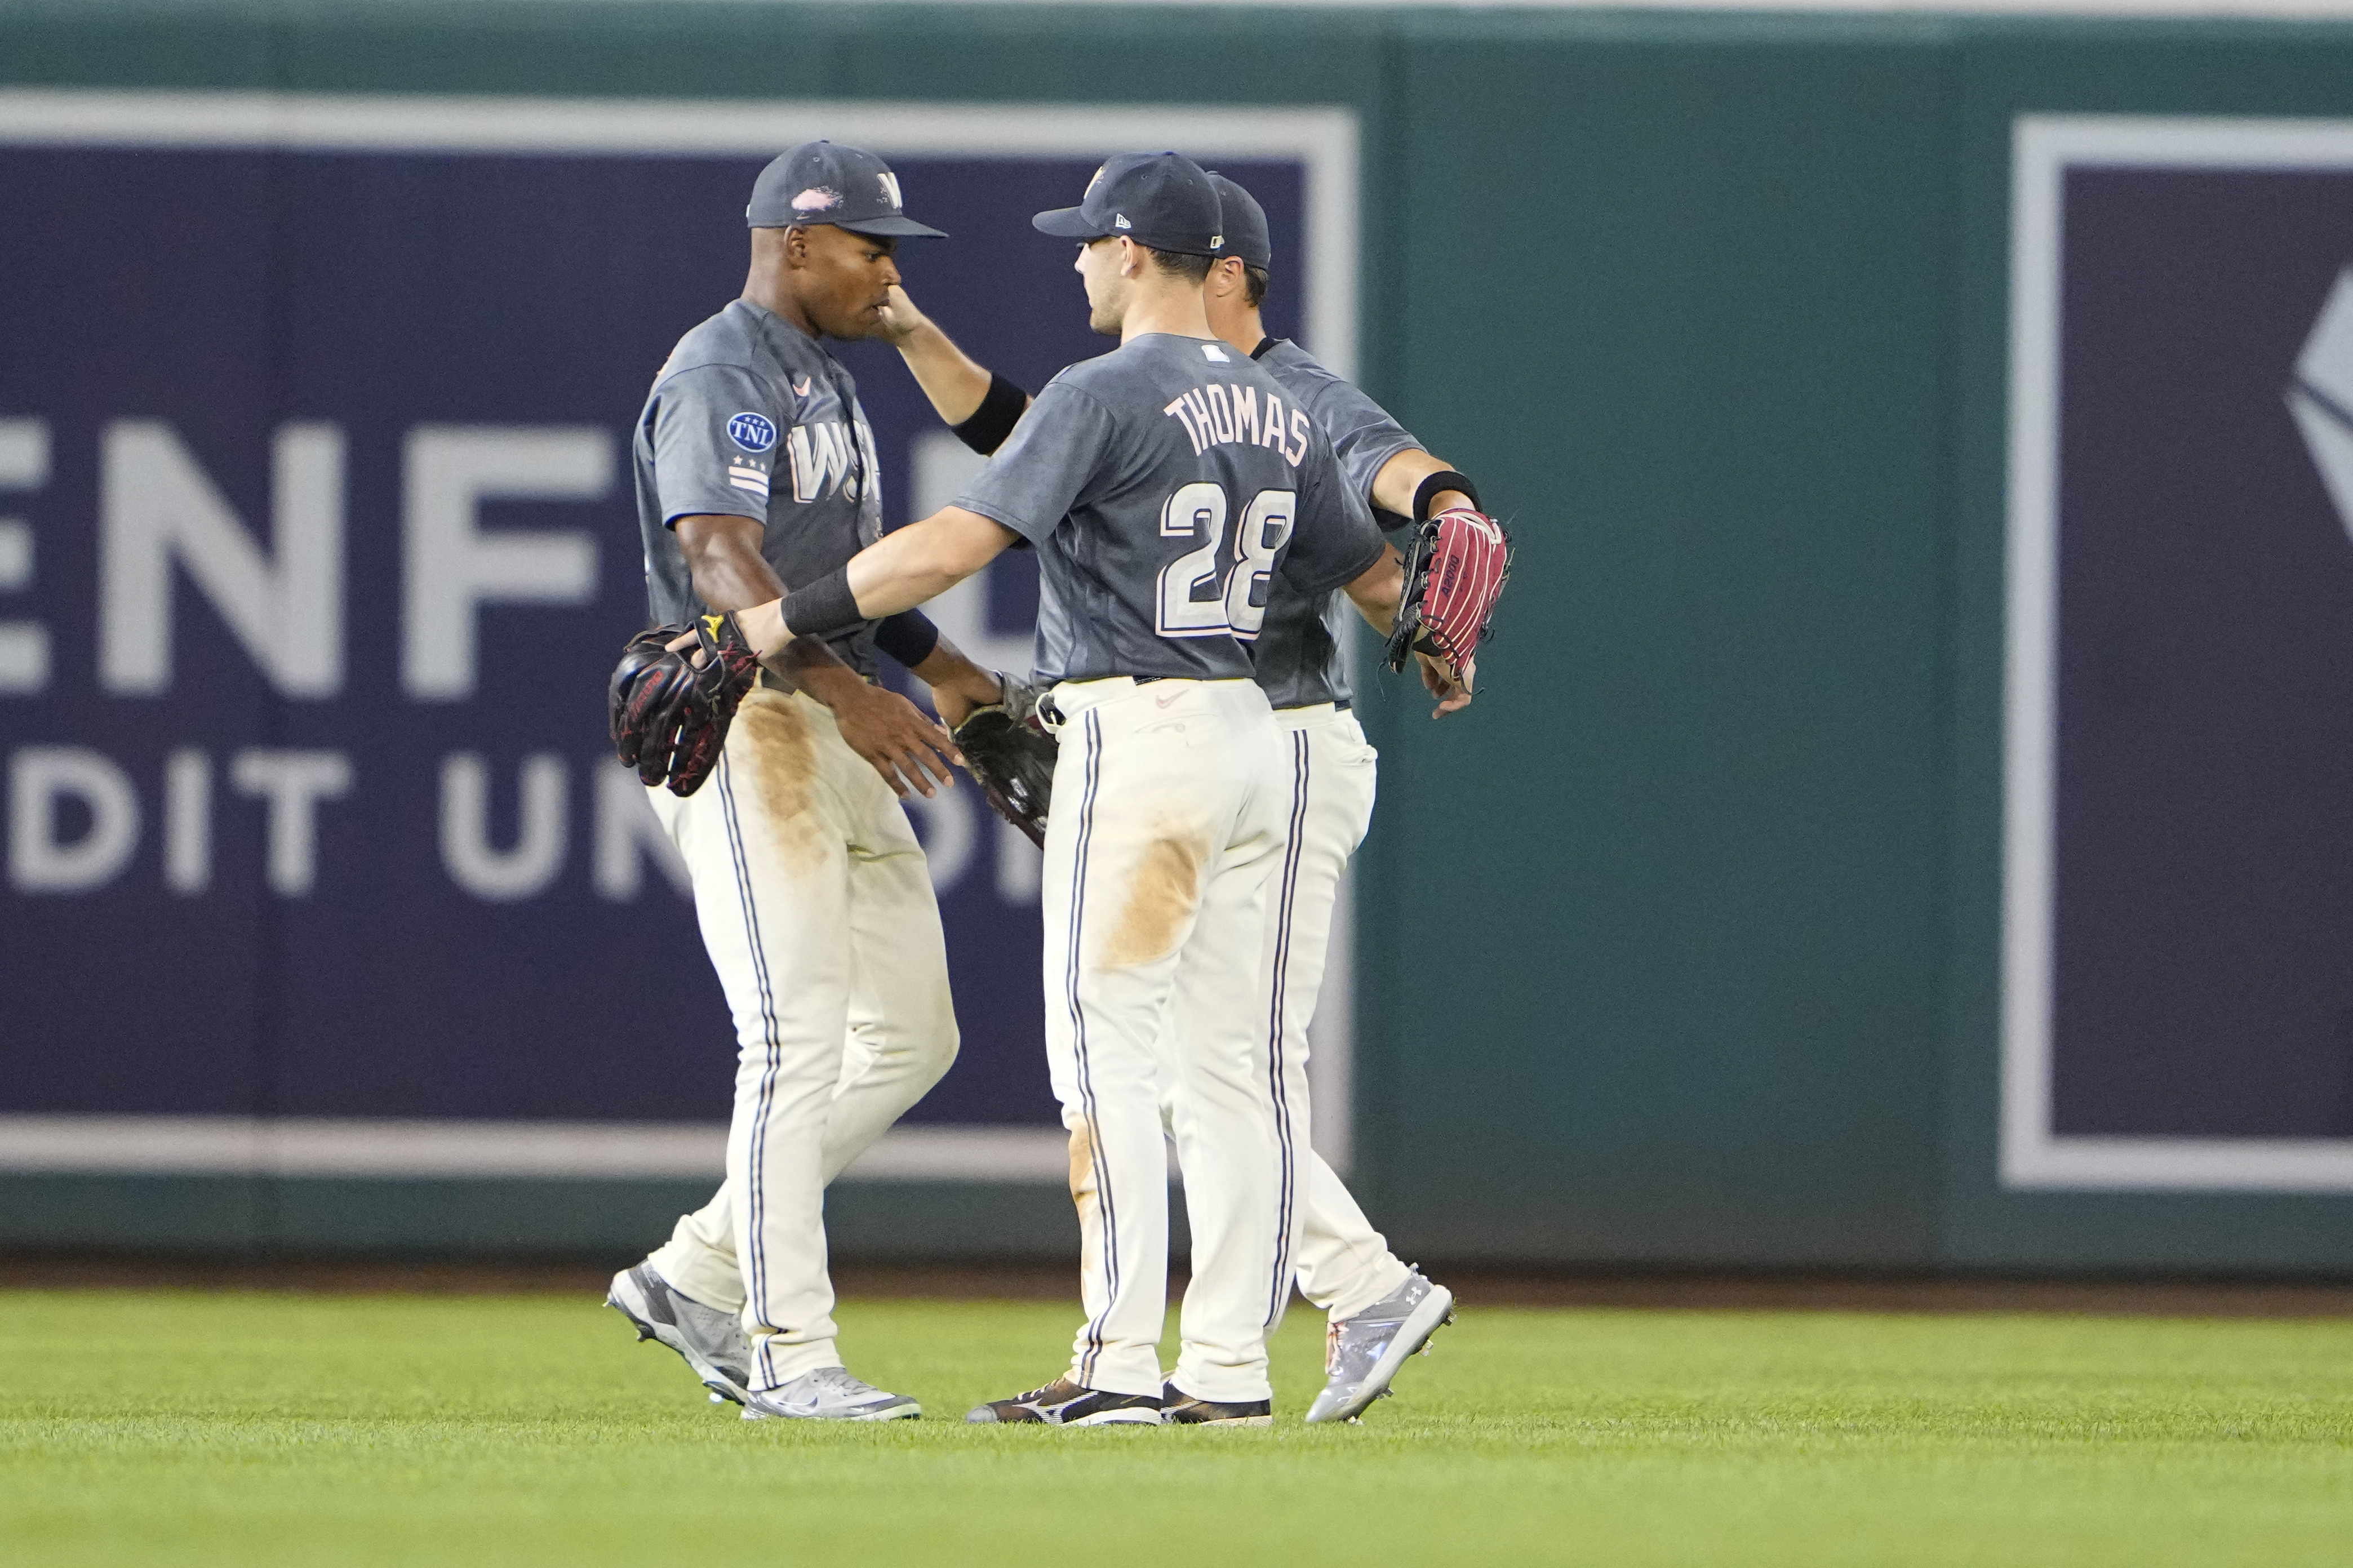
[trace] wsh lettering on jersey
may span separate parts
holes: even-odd
[[[1166,405],[1163,412],[1180,420],[1197,455],[1218,444],[1246,444],[1270,447],[1295,467],[1304,459],[1307,451],[1308,422],[1304,410],[1285,408],[1282,398],[1255,387],[1212,383],[1188,391]]]
[[[790,430],[787,443],[797,501],[814,501],[838,487],[846,498],[858,500],[866,477],[879,470],[871,429],[861,424],[855,426],[844,422],[818,422],[797,425]]]

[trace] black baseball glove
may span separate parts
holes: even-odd
[[[618,759],[636,769],[648,786],[665,785],[681,797],[691,795],[716,767],[735,710],[758,678],[758,658],[731,614],[704,615],[691,625],[663,625],[638,634],[626,647],[609,685],[609,728]],[[691,634],[695,646],[673,651],[669,645]]]
[[[999,675],[1004,696],[999,703],[975,709],[953,732],[969,772],[987,795],[993,808],[1042,848],[1059,746],[1036,718],[1039,689],[1009,676]]]

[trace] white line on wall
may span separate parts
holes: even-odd
[[[721,1179],[724,1173],[724,1123],[610,1123],[431,1120],[56,1115],[0,1115],[0,1172],[26,1173],[144,1174],[233,1174],[301,1177]],[[1068,1181],[1068,1143],[1060,1129],[979,1126],[900,1126],[888,1132],[840,1179],[865,1182],[956,1181],[1060,1184]]]

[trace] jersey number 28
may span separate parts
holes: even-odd
[[[1224,552],[1229,504],[1222,486],[1211,481],[1196,481],[1177,488],[1163,507],[1160,531],[1165,538],[1194,538],[1198,543],[1164,567],[1158,578],[1156,630],[1166,637],[1195,637],[1229,635],[1243,640],[1254,639],[1262,625],[1277,558],[1293,531],[1296,494],[1292,490],[1262,489],[1243,510],[1232,560]]]

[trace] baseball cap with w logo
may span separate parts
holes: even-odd
[[[878,154],[822,140],[801,143],[772,161],[758,176],[746,212],[747,226],[755,228],[828,225],[871,236],[947,237],[944,233],[905,217],[898,179]]]

